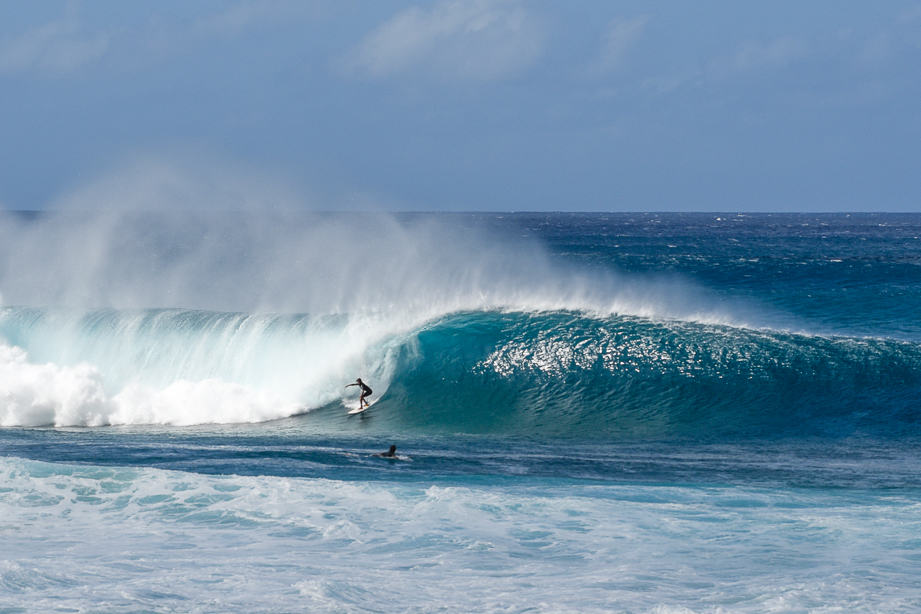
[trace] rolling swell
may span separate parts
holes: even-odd
[[[632,317],[587,317],[578,313],[561,312],[536,314],[479,312],[452,316],[417,333],[418,353],[414,363],[401,369],[387,393],[387,404],[400,414],[394,425],[406,429],[477,433],[514,433],[529,436],[630,439],[821,436],[846,436],[860,433],[894,436],[917,432],[920,414],[917,400],[921,394],[921,347],[913,343],[882,339],[816,336],[680,322],[658,322]]]

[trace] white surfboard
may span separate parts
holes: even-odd
[[[351,410],[346,413],[349,415],[355,415],[363,413],[365,411],[371,407],[371,405],[368,405],[368,406],[356,408]]]

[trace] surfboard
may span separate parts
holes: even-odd
[[[363,413],[365,411],[370,408],[370,405],[362,408],[356,408],[351,410],[346,413],[349,415],[355,415]]]

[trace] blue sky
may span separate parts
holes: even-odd
[[[414,2],[237,1],[73,2],[0,0],[0,207],[41,209],[72,201],[134,199],[154,206],[169,200],[289,201],[319,209],[490,210],[921,211],[921,1],[855,2],[622,1],[576,2],[493,0]]]

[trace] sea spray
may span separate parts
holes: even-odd
[[[579,271],[553,260],[540,243],[431,216],[402,217],[377,213],[343,215],[290,212],[154,211],[129,208],[95,212],[70,209],[31,216],[0,216],[0,287],[14,303],[0,312],[0,339],[10,351],[0,392],[9,396],[2,418],[4,424],[88,425],[138,423],[188,424],[265,421],[313,410],[343,399],[343,384],[362,374],[384,396],[393,380],[414,367],[418,333],[457,313],[530,313],[572,311],[603,318],[615,314],[732,324],[754,312],[742,303],[733,306],[709,296],[705,290],[677,277]]]
[[[714,297],[699,285],[677,275],[623,274],[615,269],[584,271],[554,259],[540,242],[435,216],[397,216],[379,213],[341,215],[271,211],[265,213],[144,211],[77,212],[67,210],[24,220],[8,215],[0,217],[0,286],[9,305],[79,309],[136,309],[169,308],[198,309],[218,312],[311,314],[381,314],[393,321],[402,318],[405,329],[457,311],[504,309],[526,311],[567,309],[724,323],[746,324],[760,315],[755,304]]]

